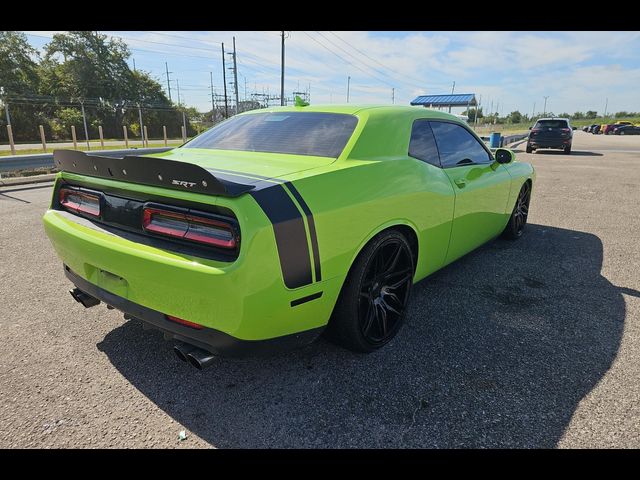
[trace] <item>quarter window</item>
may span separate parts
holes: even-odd
[[[409,155],[415,158],[438,167],[441,167],[438,151],[432,130],[428,120],[420,119],[413,123],[409,148]]]
[[[492,160],[489,154],[476,138],[463,127],[453,123],[439,122],[431,121],[431,127],[436,140],[441,162],[443,168],[447,168],[475,164],[483,164],[490,163]]]

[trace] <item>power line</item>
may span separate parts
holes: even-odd
[[[361,50],[356,47],[352,44],[346,41],[333,32],[331,30],[330,33],[341,41],[346,45],[352,48],[362,55],[373,61],[382,67],[388,70],[393,72],[393,69],[383,64],[374,58],[373,58]],[[405,74],[402,75],[420,83],[424,83],[422,79],[418,79]],[[426,88],[422,84],[419,88]],[[413,86],[418,86],[417,84]],[[409,84],[412,85],[414,84]]]
[[[307,33],[303,31],[303,33],[327,50],[340,59],[344,62],[356,68],[364,73],[369,76],[373,76],[375,78],[380,81],[377,77],[371,75],[371,73],[364,70],[357,65],[355,65],[351,62],[335,52]],[[393,85],[388,82],[385,81],[381,82],[393,87]]]
[[[385,77],[389,77],[389,75],[377,69],[366,64],[361,60],[356,57],[349,52],[345,50],[318,31],[315,32],[317,33],[330,43],[340,50],[348,55],[356,61],[360,63],[365,66],[365,67],[378,73]],[[385,81],[387,80],[381,80],[384,82],[393,87],[394,86]]]

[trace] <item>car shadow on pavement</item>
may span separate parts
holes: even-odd
[[[589,393],[608,370],[618,351],[625,319],[625,303],[621,293],[640,295],[637,291],[615,286],[600,274],[604,246],[594,234],[530,224],[520,241],[495,240],[414,286],[407,322],[395,340],[381,350],[365,356],[352,353],[321,340],[303,349],[270,357],[241,360],[222,359],[202,372],[177,359],[159,331],[144,331],[138,321],[130,321],[110,332],[98,346],[126,379],[172,418],[215,447],[554,447],[565,431],[580,400]]]
[[[603,154],[601,153],[589,151],[572,150],[570,154],[566,154],[561,150],[536,150],[534,154],[537,155],[551,155],[574,156],[603,156]],[[523,151],[525,150],[520,150]]]

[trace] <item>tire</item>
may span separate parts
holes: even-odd
[[[568,155],[571,154],[571,146],[567,147],[564,147],[564,153]]]
[[[360,252],[350,270],[335,307],[325,333],[330,340],[352,351],[364,353],[370,353],[385,345],[393,339],[402,326],[413,282],[414,268],[414,258],[406,237],[396,230],[386,230],[374,237]],[[390,272],[387,276],[382,272]]]
[[[526,153],[531,153],[533,152],[532,147],[528,144],[527,143],[526,149]]]
[[[525,182],[519,193],[513,210],[506,227],[502,233],[501,237],[511,240],[518,240],[522,235],[527,221],[531,192],[531,185],[529,182]]]

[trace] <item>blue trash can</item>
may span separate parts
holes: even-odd
[[[501,134],[497,132],[494,132],[490,134],[489,147],[492,148],[500,148]]]

